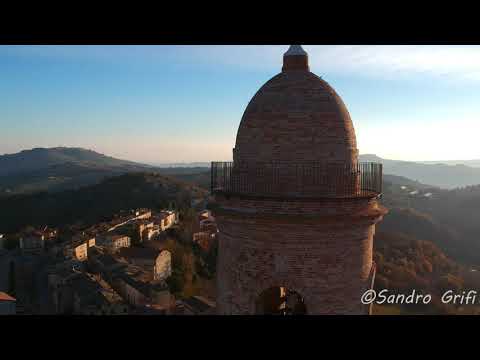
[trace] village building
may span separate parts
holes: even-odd
[[[213,219],[213,217],[210,210],[203,210],[198,213],[198,217],[199,221],[205,220],[208,219]]]
[[[128,306],[114,290],[105,282],[86,271],[85,263],[73,260],[68,260],[50,267],[48,278],[48,284],[50,297],[53,305],[54,312],[58,314],[86,314],[90,315],[115,314],[124,314],[128,313]]]
[[[34,229],[28,230],[21,234],[19,241],[20,248],[23,253],[30,254],[37,254],[42,253],[45,249],[51,245],[58,235],[58,230],[46,226],[40,229]]]
[[[174,308],[173,301],[171,301],[168,306],[153,304],[148,304],[143,307],[137,308],[133,308],[130,310],[130,314],[135,315],[169,315],[174,313]]]
[[[20,250],[24,253],[37,254],[42,252],[45,248],[45,235],[40,230],[35,230],[30,232],[22,234],[19,239]]]
[[[80,261],[84,261],[88,259],[88,250],[96,244],[96,237],[87,236],[85,233],[76,235],[72,238],[71,242],[64,246],[64,256],[67,258],[75,259]]]
[[[207,219],[209,220],[202,220],[200,223],[200,230],[209,232],[213,234],[215,234],[219,231],[218,230],[216,223],[214,221]]]
[[[152,226],[154,227],[148,228],[146,229],[144,233],[144,240],[146,241],[150,241],[156,238],[160,235],[161,231],[161,230],[160,226],[156,225]]]
[[[49,226],[45,226],[42,230],[43,233],[45,237],[46,242],[47,241],[55,239],[58,237],[58,229],[47,227]]]
[[[152,215],[152,211],[149,209],[142,208],[144,209],[139,209],[135,211],[135,218],[140,220],[143,219],[150,219]]]
[[[156,255],[150,251],[148,256],[135,250],[130,252],[133,248],[123,248],[114,256],[104,248],[98,246],[93,248],[90,254],[88,264],[89,271],[91,271],[98,280],[103,280],[111,286],[123,299],[127,303],[134,307],[139,311],[143,308],[146,312],[147,305],[150,306],[148,311],[169,313],[173,307],[172,302],[174,299],[169,290],[168,286],[164,281],[171,273],[171,257],[168,251],[156,251]],[[125,254],[128,249],[129,254]]]
[[[99,234],[108,232],[111,229],[112,225],[111,223],[100,222],[102,223],[95,224],[88,228],[83,230],[84,235],[88,236],[95,237]]]
[[[80,261],[84,261],[87,260],[88,256],[88,243],[81,243],[80,245],[76,246],[74,246],[72,253],[72,257],[73,257]]]
[[[112,232],[118,228],[130,223],[140,220],[147,220],[151,218],[152,214],[151,210],[147,209],[139,209],[131,212],[130,214],[118,216],[111,221],[107,226],[107,232]]]
[[[4,250],[0,250],[0,291],[4,291],[8,293],[12,293],[12,285],[11,283],[12,279],[10,274],[13,269],[14,265],[14,258],[15,256],[13,252]]]
[[[130,247],[132,248],[124,248],[119,250],[119,256],[125,259],[127,262],[141,267],[147,271],[151,271],[153,275],[153,280],[164,280],[171,276],[172,269],[171,268],[171,253],[165,249],[160,251],[156,249],[150,248]]]
[[[199,214],[199,218],[200,230],[205,231],[209,231],[216,232],[217,230],[216,222],[214,217],[209,210],[205,210],[207,211],[203,211]]]
[[[151,220],[137,220],[135,226],[136,224],[136,230],[141,244],[145,241],[150,241],[156,234],[157,236],[160,231],[160,230],[158,226],[154,224],[155,223]]]
[[[202,231],[194,233],[193,232],[192,242],[200,246],[200,248],[206,252],[210,251],[209,250],[216,240],[216,233],[217,232],[213,233],[209,231]]]
[[[68,260],[63,262],[52,265],[48,271],[48,291],[55,313],[60,314],[71,314],[74,310],[73,306],[74,296],[73,290],[71,284],[71,280],[79,276],[84,270],[83,264],[75,260]]]
[[[54,257],[58,257],[60,256],[65,257],[65,245],[56,243],[58,244],[51,244],[48,248],[47,250],[48,254],[49,254]]]
[[[16,299],[13,297],[4,292],[0,292],[0,315],[15,315],[16,313]]]
[[[100,244],[112,252],[116,252],[120,249],[126,247],[130,247],[131,245],[131,240],[129,236],[118,234],[109,234],[102,236]]]
[[[174,305],[174,298],[171,294],[165,281],[154,281],[152,274],[143,270],[141,267],[130,265],[128,267],[120,269],[113,274],[111,285],[127,303],[137,308],[144,308],[153,305],[158,309],[163,309],[166,313],[170,312]]]
[[[192,238],[193,243],[198,244],[204,251],[208,251],[217,238],[218,229],[216,224],[215,219],[209,210],[202,210],[198,215],[198,224],[195,224],[194,228],[194,232]]]
[[[112,274],[116,271],[123,268],[127,267],[129,265],[124,261],[122,261],[108,252],[107,248],[100,246],[96,246],[90,249],[88,261],[88,266],[89,272],[96,274],[101,278],[105,279],[107,282],[111,283]]]
[[[89,274],[85,273],[78,276],[72,279],[71,283],[73,294],[73,314],[92,315],[123,315],[128,314],[129,307],[123,300],[106,282],[101,280],[99,281]]]
[[[1,291],[5,291],[10,294],[15,296],[17,300],[16,304],[17,312],[31,313],[35,310],[36,298],[35,291],[40,289],[38,282],[39,273],[44,267],[49,258],[42,252],[30,252],[14,251],[14,252],[1,257],[0,260],[8,262],[2,266],[6,272],[0,275],[0,281],[7,285]]]
[[[164,231],[170,228],[174,225],[178,223],[178,216],[176,212],[168,210],[169,211],[165,210],[159,213],[159,214],[154,216],[153,219],[155,224],[159,226],[161,231]]]
[[[183,300],[178,300],[175,305],[175,315],[214,315],[216,310],[216,303],[202,296],[193,296]]]

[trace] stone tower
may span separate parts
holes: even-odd
[[[294,45],[284,54],[282,72],[271,79],[259,90],[247,106],[240,124],[233,153],[233,163],[212,162],[212,191],[215,200],[211,205],[220,231],[217,273],[217,310],[219,314],[369,314],[369,307],[361,304],[361,294],[372,286],[375,274],[372,252],[375,225],[387,212],[378,202],[382,187],[382,165],[373,163],[359,163],[354,128],[345,104],[330,85],[309,70],[308,55],[300,46]]]

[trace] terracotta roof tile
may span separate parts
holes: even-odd
[[[4,292],[0,292],[0,301],[16,301],[16,299],[12,297],[11,296]]]

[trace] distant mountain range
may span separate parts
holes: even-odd
[[[209,180],[208,171],[210,163],[204,162],[163,164],[155,166],[118,159],[90,150],[79,148],[59,147],[55,148],[38,148],[0,156],[0,195],[7,195],[45,191],[62,191],[96,184],[109,177],[135,172],[154,172],[177,177],[186,181],[193,180],[207,188]],[[436,162],[426,163],[383,159],[375,155],[368,154],[360,156],[360,161],[373,161],[383,163],[384,167],[385,180],[395,184],[412,185],[417,189],[433,186],[447,189],[472,185],[480,184],[480,167],[461,165],[450,165]],[[464,163],[476,164],[475,159]]]
[[[384,159],[376,155],[368,154],[360,155],[360,161],[367,162],[381,162],[384,166],[384,174],[398,176],[418,182],[420,186],[432,186],[449,189],[480,184],[480,160],[461,160],[439,161],[421,161],[417,162],[396,160]],[[189,173],[194,167],[197,174],[198,169],[210,167],[210,163],[204,162],[198,162],[196,163],[180,163],[164,164],[158,165],[162,168],[171,168],[172,172],[176,172],[178,168],[184,168],[183,173]]]
[[[480,160],[460,160],[438,161],[421,161],[417,162],[396,160],[384,159],[376,155],[368,154],[360,155],[360,161],[367,162],[381,162],[384,166],[384,174],[389,175],[398,176],[416,181],[421,186],[432,186],[449,189],[480,184]],[[196,163],[180,163],[164,164],[158,165],[162,168],[171,168],[175,174],[177,168],[184,168],[183,173],[188,174],[194,167],[197,174],[198,169],[210,167],[210,163],[204,162],[198,162]]]
[[[456,165],[465,165],[471,167],[480,167],[480,159],[478,159],[473,160],[452,160],[432,161],[422,161],[419,163],[430,164],[437,164]]]
[[[435,162],[431,163],[427,163],[406,161],[383,159],[375,155],[370,154],[360,155],[360,161],[364,161],[381,162],[384,167],[383,172],[386,174],[401,176],[426,184],[442,188],[449,189],[480,184],[480,168],[460,164],[456,165],[452,165]],[[474,163],[476,160],[472,160]]]
[[[209,162],[193,162],[189,163],[163,163],[155,164],[154,166],[162,168],[193,168],[206,167],[210,167],[211,163]]]

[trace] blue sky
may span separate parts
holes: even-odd
[[[0,46],[0,155],[36,147],[73,146],[89,148],[116,157],[150,163],[230,160],[240,119],[248,102],[262,84],[280,71],[286,46]],[[354,121],[360,153],[373,153],[386,158],[410,160],[454,160],[480,158],[479,136],[480,132],[480,46],[305,46],[310,58],[311,70],[331,84],[344,100]]]

